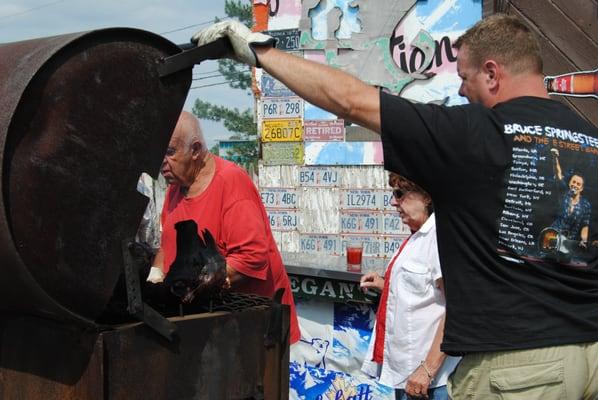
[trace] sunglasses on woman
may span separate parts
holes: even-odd
[[[393,189],[392,193],[394,198],[397,200],[398,200],[406,194],[406,191],[401,190],[403,189],[395,188],[397,189]]]

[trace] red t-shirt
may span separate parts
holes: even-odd
[[[214,238],[221,254],[225,257],[227,264],[238,272],[252,278],[238,291],[269,297],[279,288],[285,288],[282,303],[290,305],[290,344],[299,340],[300,335],[294,302],[289,281],[279,252],[271,232],[267,215],[257,189],[245,171],[233,163],[215,156],[215,173],[213,179],[202,193],[192,198],[186,198],[181,194],[179,185],[170,185],[167,192],[161,216],[162,229],[161,246],[164,256],[163,272],[167,273],[176,256],[176,233],[174,226],[177,222],[191,219],[195,221],[200,235],[203,229],[208,229]]]

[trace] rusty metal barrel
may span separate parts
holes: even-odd
[[[94,325],[109,301],[123,267],[122,241],[134,236],[148,200],[135,190],[142,171],[156,177],[171,134],[183,105],[191,83],[191,68],[160,78],[157,66],[160,59],[179,53],[179,47],[160,36],[140,30],[124,28],[112,28],[11,43],[0,45],[0,310],[10,313],[24,313],[60,320]]]

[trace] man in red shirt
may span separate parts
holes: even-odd
[[[197,224],[199,235],[206,228],[214,238],[219,252],[226,260],[227,277],[233,291],[248,293],[271,297],[277,289],[284,288],[282,303],[290,305],[290,344],[299,340],[300,335],[294,302],[288,277],[284,268],[281,257],[271,232],[266,212],[257,189],[245,171],[235,164],[210,153],[205,142],[198,119],[188,112],[183,112],[178,121],[163,161],[161,172],[169,184],[161,216],[162,230],[161,244],[147,280],[155,283],[163,280],[176,257],[176,232],[174,226],[178,221],[193,220]]]

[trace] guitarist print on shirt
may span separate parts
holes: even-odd
[[[533,261],[549,261],[577,267],[586,267],[598,248],[598,240],[592,236],[592,203],[590,199],[596,195],[596,178],[589,171],[595,171],[598,157],[598,140],[581,132],[573,132],[548,126],[527,126],[508,123],[505,127],[505,135],[511,135],[513,142],[512,165],[506,178],[508,183],[502,214],[499,221],[499,252],[507,257],[509,253]],[[565,166],[571,167],[565,170]]]

